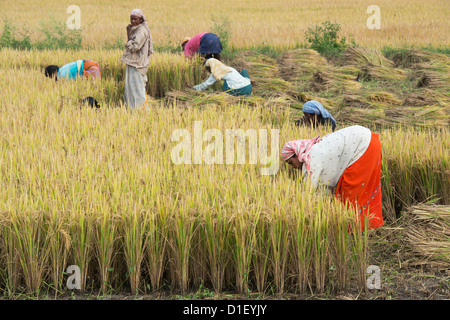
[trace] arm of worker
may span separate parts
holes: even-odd
[[[195,85],[193,88],[198,91],[202,91],[207,89],[209,86],[213,85],[216,81],[212,73],[209,78],[204,82],[198,85]]]
[[[139,51],[142,47],[147,39],[147,38],[144,31],[142,30],[137,32],[136,32],[135,36],[128,41],[125,46],[133,53]]]

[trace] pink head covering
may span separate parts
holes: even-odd
[[[316,143],[320,141],[320,135],[312,139],[304,139],[287,142],[282,149],[282,160],[286,161],[295,155],[301,163],[305,163],[306,169],[309,173],[310,165],[310,151],[312,146]]]
[[[142,18],[143,20],[142,24],[143,26],[147,31],[149,36],[149,40],[148,55],[149,57],[153,52],[153,50],[152,39],[149,27],[147,23],[147,21],[142,10],[138,9],[133,9],[131,12],[130,16],[137,16]]]

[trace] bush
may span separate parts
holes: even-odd
[[[316,25],[314,28],[308,28],[305,35],[307,40],[310,44],[311,48],[316,50],[324,56],[329,57],[339,56],[347,47],[346,40],[345,36],[339,40],[338,34],[341,29],[340,24],[334,24],[329,21],[325,21],[327,22],[323,22],[321,26]]]
[[[36,45],[38,48],[53,49],[80,49],[82,42],[82,35],[81,30],[72,30],[68,29],[65,23],[58,21],[52,18],[48,23],[41,22],[41,27],[39,30],[44,36],[44,40],[37,43]]]
[[[223,52],[227,52],[229,47],[230,30],[230,22],[228,18],[229,17],[224,16],[216,17],[212,14],[211,18],[213,22],[213,25],[211,29],[211,32],[217,35],[220,39],[220,40],[222,46],[222,50]]]
[[[16,29],[16,28],[11,25],[7,20],[4,20],[4,25],[2,34],[0,37],[0,47],[6,47],[16,49],[30,49],[32,47],[30,38],[27,34],[29,29],[25,29],[25,35],[22,35],[22,39],[16,38],[19,34]]]
[[[19,32],[16,27],[12,25],[6,20],[4,22],[3,31],[0,37],[0,48],[6,47],[16,49],[70,49],[74,50],[81,48],[82,40],[82,30],[72,30],[68,29],[64,22],[57,21],[57,20],[52,19],[48,22],[41,22],[41,27],[38,31],[44,36],[43,39],[32,43],[29,34],[29,28],[24,28]]]

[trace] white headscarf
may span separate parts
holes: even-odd
[[[130,16],[137,16],[142,18],[143,20],[142,24],[143,26],[147,31],[149,36],[149,40],[148,55],[149,57],[153,52],[153,50],[152,39],[149,27],[147,23],[147,21],[144,14],[142,10],[138,9],[133,9],[131,12]]]

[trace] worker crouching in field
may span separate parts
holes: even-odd
[[[125,45],[125,50],[121,58],[121,61],[126,64],[125,85],[125,100],[127,107],[133,109],[141,107],[148,109],[147,102],[146,86],[147,80],[147,74],[149,63],[149,58],[153,51],[152,40],[150,30],[148,26],[147,21],[143,13],[140,9],[133,9],[129,18],[131,23],[127,26],[127,42]]]
[[[63,78],[69,80],[74,80],[80,77],[87,79],[93,78],[96,79],[101,79],[101,74],[100,67],[98,63],[94,61],[85,59],[81,59],[64,65],[61,67],[54,65],[50,65],[46,67],[44,72],[46,77],[54,78],[56,82],[58,78]]]
[[[211,73],[210,77],[204,82],[198,85],[194,86],[194,90],[201,91],[205,90],[217,81],[223,80],[223,91],[228,93],[234,96],[238,96],[243,95],[247,96],[251,94],[252,88],[251,82],[247,70],[242,70],[240,74],[236,69],[227,66],[218,60],[213,58],[209,58],[205,63],[206,70]]]
[[[336,121],[328,111],[317,101],[313,100],[304,103],[302,110],[305,115],[294,123],[298,126],[303,125],[311,127],[315,127],[318,124],[326,126],[330,124],[334,133],[336,126]]]
[[[222,46],[219,38],[216,34],[212,33],[200,33],[191,38],[187,37],[184,39],[181,45],[185,55],[185,58],[190,58],[198,54],[206,59],[213,58],[220,60],[220,54],[222,50]]]
[[[341,202],[350,204],[359,215],[361,231],[365,228],[364,221],[368,219],[368,229],[376,229],[384,224],[382,215],[381,174],[382,151],[380,141],[377,134],[373,133],[367,128],[357,125],[341,129],[322,138],[318,136],[311,140],[307,139],[292,141],[285,144],[282,150],[282,158],[294,168],[302,170],[303,177],[311,179],[314,186],[325,185],[332,189],[336,188],[335,195]]]

